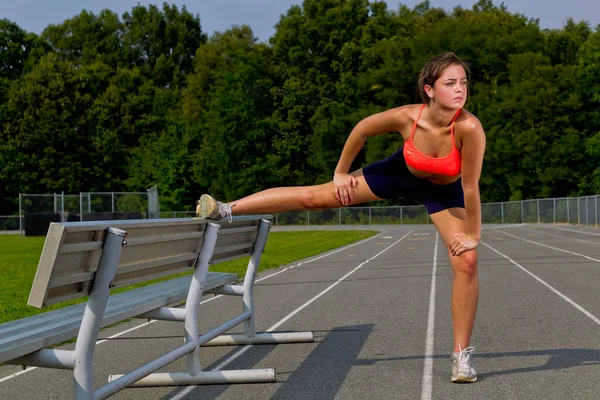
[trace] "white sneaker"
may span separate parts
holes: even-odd
[[[453,353],[451,357],[452,361],[452,375],[451,382],[458,383],[471,383],[477,381],[477,373],[473,367],[472,352],[475,350],[474,347],[469,347],[462,349],[458,353]]]
[[[228,216],[229,222],[232,222],[232,208],[235,204],[231,205],[220,202],[216,200],[211,196],[207,194],[203,194],[197,202],[196,211],[197,217],[218,221]]]

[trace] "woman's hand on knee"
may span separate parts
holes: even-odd
[[[337,200],[344,206],[349,205],[354,199],[354,189],[358,184],[358,180],[353,176],[349,174],[345,173],[339,173],[335,172],[333,180],[334,186],[334,193]]]
[[[453,235],[454,239],[453,243],[449,247],[450,251],[453,256],[457,256],[469,250],[476,248],[480,241],[472,237],[468,234],[463,232],[458,232]]]

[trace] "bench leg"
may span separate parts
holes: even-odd
[[[214,223],[208,223],[205,231],[204,238],[199,257],[198,257],[187,298],[185,310],[185,343],[195,343],[195,347],[194,351],[187,355],[187,360],[188,372],[190,376],[196,376],[202,372],[199,358],[198,313],[201,298],[208,273],[209,262],[212,257],[218,236],[219,225]]]
[[[264,219],[260,222],[256,241],[249,262],[243,284],[244,291],[243,298],[243,312],[250,311],[252,317],[244,322],[244,330],[246,337],[252,338],[256,335],[254,309],[254,300],[253,295],[254,285],[260,260],[265,247],[269,231],[271,227],[271,221]]]
[[[101,326],[110,290],[110,283],[114,278],[124,242],[125,231],[114,228],[108,228],[105,239],[101,256],[91,292],[83,316],[75,347],[74,388],[75,399],[94,399],[93,376],[93,369],[92,364],[95,345]]]
[[[257,272],[261,257],[264,250],[271,225],[271,221],[262,219],[260,224],[255,245],[250,258],[243,284],[242,291],[233,285],[216,292],[231,295],[243,295],[243,309],[244,313],[249,312],[251,317],[244,321],[244,334],[220,335],[202,345],[203,346],[243,345],[260,344],[308,343],[314,342],[314,336],[312,332],[289,332],[273,333],[269,332],[261,333],[256,333],[255,323],[253,291]]]
[[[193,376],[186,373],[156,373],[149,375],[128,387],[146,387],[169,386],[184,386],[197,385],[220,384],[253,383],[271,383],[276,382],[275,368],[267,368],[265,369],[253,369],[241,370],[219,371],[205,371]],[[112,375],[110,379],[118,379],[121,375]]]
[[[276,333],[265,332],[261,333],[257,333],[251,337],[246,336],[246,334],[240,334],[220,335],[202,345],[203,347],[220,346],[232,346],[260,344],[275,344],[298,343],[310,343],[314,342],[314,336],[313,332],[280,332]]]

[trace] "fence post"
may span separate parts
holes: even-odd
[[[64,207],[64,191],[62,191],[61,196],[61,222],[65,222]]]
[[[598,227],[598,195],[595,196],[596,202],[595,200],[596,206],[596,227]]]
[[[371,207],[369,207],[369,226],[371,226]]]
[[[80,222],[83,221],[83,213],[82,196],[82,192],[80,192]]]
[[[520,201],[521,207],[521,223],[524,223],[524,201],[522,200]]]
[[[114,215],[115,209],[115,203],[114,192],[111,192],[112,202],[112,212]]]
[[[586,225],[589,225],[589,197],[587,197],[586,200]]]
[[[504,204],[505,203],[501,202],[501,223],[504,224]]]
[[[341,208],[338,209],[339,213],[339,225],[343,224],[342,223],[341,210]]]
[[[307,225],[310,226],[310,211],[307,210]]]
[[[540,203],[538,198],[537,201],[537,223],[540,223]]]
[[[553,201],[553,223],[556,223],[556,198],[554,198]]]
[[[577,198],[577,224],[581,224],[581,217],[580,198]]]
[[[400,224],[403,224],[403,208],[404,207],[400,206]]]
[[[570,210],[569,199],[567,196],[567,223],[570,223]]]
[[[19,225],[20,237],[21,239],[23,235],[22,222],[22,196],[20,192],[19,194]]]

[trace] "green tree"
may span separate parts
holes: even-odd
[[[206,42],[206,35],[202,33],[199,17],[189,13],[184,5],[180,11],[175,5],[163,3],[162,12],[156,5],[143,6],[139,5],[123,15],[124,30],[122,40],[122,62],[128,66],[133,65],[143,69],[147,77],[153,80],[157,87],[176,87],[185,84],[185,76],[193,71],[193,61],[195,53],[199,46]]]
[[[56,53],[64,60],[69,61],[77,65],[84,65],[98,61],[102,62],[115,69],[119,66],[122,43],[121,37],[124,27],[117,14],[109,10],[103,10],[97,15],[84,9],[81,13],[72,18],[66,20],[60,24],[51,24],[43,30],[42,37],[49,42]]]
[[[226,199],[234,199],[273,185],[273,176],[277,174],[275,164],[277,152],[273,150],[272,140],[274,132],[271,122],[273,107],[271,92],[273,86],[276,67],[270,47],[257,43],[250,27],[244,26],[233,28],[223,33],[214,35],[208,43],[200,47],[196,54],[195,71],[189,78],[183,106],[186,117],[190,122],[192,134],[186,142],[193,165],[191,169],[194,185]]]
[[[14,85],[9,95],[9,116],[2,132],[2,156],[5,162],[0,167],[0,178],[7,182],[6,193],[14,198],[20,192],[37,193],[52,192],[64,190],[74,192],[86,187],[103,188],[122,170],[118,161],[124,157],[118,137],[109,134],[88,118],[94,101],[92,94],[101,89],[110,73],[103,64],[92,64],[83,68],[78,68],[70,62],[59,60],[56,54],[50,53],[42,58],[33,70],[24,76],[19,85]]]

